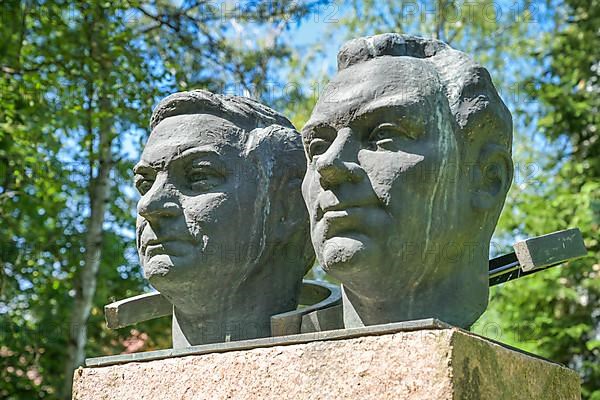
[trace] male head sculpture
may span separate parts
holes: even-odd
[[[269,336],[269,316],[296,308],[302,277],[312,264],[314,257],[310,243],[307,217],[300,190],[305,164],[300,135],[285,117],[251,99],[234,96],[225,96],[198,90],[174,94],[162,100],[154,110],[151,120],[151,132],[139,162],[134,169],[136,186],[141,195],[137,209],[137,247],[145,277],[174,305],[173,329],[174,347]]]
[[[310,215],[312,241],[319,261],[325,270],[342,283],[344,290],[344,315],[346,326],[357,324],[367,325],[405,320],[434,317],[459,326],[470,326],[486,308],[488,297],[488,252],[490,241],[512,179],[511,143],[512,139],[512,121],[510,113],[496,92],[488,72],[464,54],[438,41],[397,34],[384,34],[349,41],[338,52],[338,72],[323,91],[302,133],[308,164],[302,190]]]

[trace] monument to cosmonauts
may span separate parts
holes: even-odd
[[[512,180],[512,119],[487,70],[466,55],[437,40],[392,33],[353,39],[339,50],[337,72],[325,87],[300,135],[285,116],[251,99],[198,90],[173,94],[160,102],[151,116],[151,133],[135,171],[135,184],[141,196],[137,208],[137,246],[143,272],[156,291],[110,304],[105,309],[109,328],[119,328],[154,318],[172,316],[173,349],[87,359],[86,367],[75,372],[74,399],[221,399],[276,398],[299,399],[474,399],[511,398],[580,399],[578,374],[562,366],[503,346],[466,331],[487,307],[489,286],[525,276],[587,254],[579,230],[569,229],[515,243],[514,252],[488,260],[490,242]],[[302,280],[316,256],[318,263],[341,286]]]

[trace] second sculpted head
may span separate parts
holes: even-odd
[[[312,241],[319,261],[325,270],[344,285],[345,306],[351,304],[362,323],[366,325],[432,317],[460,326],[470,326],[486,308],[488,295],[487,261],[490,241],[512,179],[511,143],[512,139],[512,121],[510,113],[500,98],[487,71],[464,54],[438,41],[397,34],[384,34],[350,41],[338,53],[338,70],[321,95],[302,133],[308,164],[302,190],[309,211]]]
[[[303,274],[311,267],[314,257],[309,237],[307,216],[300,191],[305,165],[300,136],[287,119],[266,106],[247,98],[220,95],[199,90],[174,94],[162,100],[153,112],[151,123],[152,130],[139,162],[134,168],[136,185],[141,195],[138,205],[137,242],[140,261],[146,277],[174,306],[174,347],[214,342],[269,336],[270,316],[296,309]]]

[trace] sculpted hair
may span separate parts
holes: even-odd
[[[344,44],[338,53],[337,59],[339,71],[374,58],[386,56],[419,58],[432,65],[438,74],[459,130],[465,135],[469,141],[480,140],[482,134],[487,135],[486,139],[502,145],[510,154],[512,142],[512,118],[508,109],[498,94],[486,69],[475,62],[465,53],[455,50],[441,41],[394,33],[387,33],[378,35],[354,39]]]
[[[240,127],[248,131],[258,128],[263,128],[272,125],[279,125],[283,127],[294,129],[293,125],[287,118],[268,107],[252,99],[246,97],[215,94],[204,90],[195,90],[184,92],[179,92],[171,95],[160,101],[153,111],[150,121],[150,128],[154,129],[163,119],[173,116],[189,114],[208,114],[226,118]]]

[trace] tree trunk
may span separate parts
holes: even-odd
[[[110,173],[113,165],[112,150],[112,143],[115,136],[112,130],[113,121],[111,115],[111,101],[105,87],[98,87],[94,85],[94,78],[93,74],[87,77],[88,114],[87,133],[92,140],[94,136],[94,130],[92,114],[97,113],[103,115],[98,124],[97,134],[99,145],[97,152],[97,162],[94,163],[95,154],[90,147],[90,180],[88,191],[90,210],[90,216],[87,222],[85,238],[85,251],[83,268],[76,275],[74,287],[75,291],[74,305],[68,335],[67,357],[65,367],[65,381],[63,389],[63,399],[70,399],[72,394],[73,371],[84,363],[85,355],[85,347],[87,340],[87,324],[92,307],[97,285],[97,277],[101,262],[103,237],[103,226],[110,193]],[[99,68],[97,73],[101,77],[107,77],[110,69],[110,61],[106,59],[106,52],[100,35],[95,32],[95,26],[98,21],[104,21],[104,12],[100,9],[95,17],[89,20],[88,38],[91,52],[91,58],[98,63]],[[95,110],[92,108],[94,93],[99,93],[98,103]],[[93,165],[97,166],[96,177],[93,176]]]
[[[68,352],[65,371],[65,377],[64,398],[68,400],[71,396],[73,371],[78,367],[82,365],[85,357],[85,346],[87,339],[87,323],[90,313],[97,284],[97,277],[100,265],[102,250],[103,226],[110,190],[110,184],[109,177],[112,165],[112,155],[111,151],[112,137],[110,130],[106,131],[100,130],[100,144],[98,172],[90,186],[89,195],[91,214],[88,221],[85,242],[86,252],[84,258],[84,265],[76,280],[74,305],[71,322],[69,329]]]

